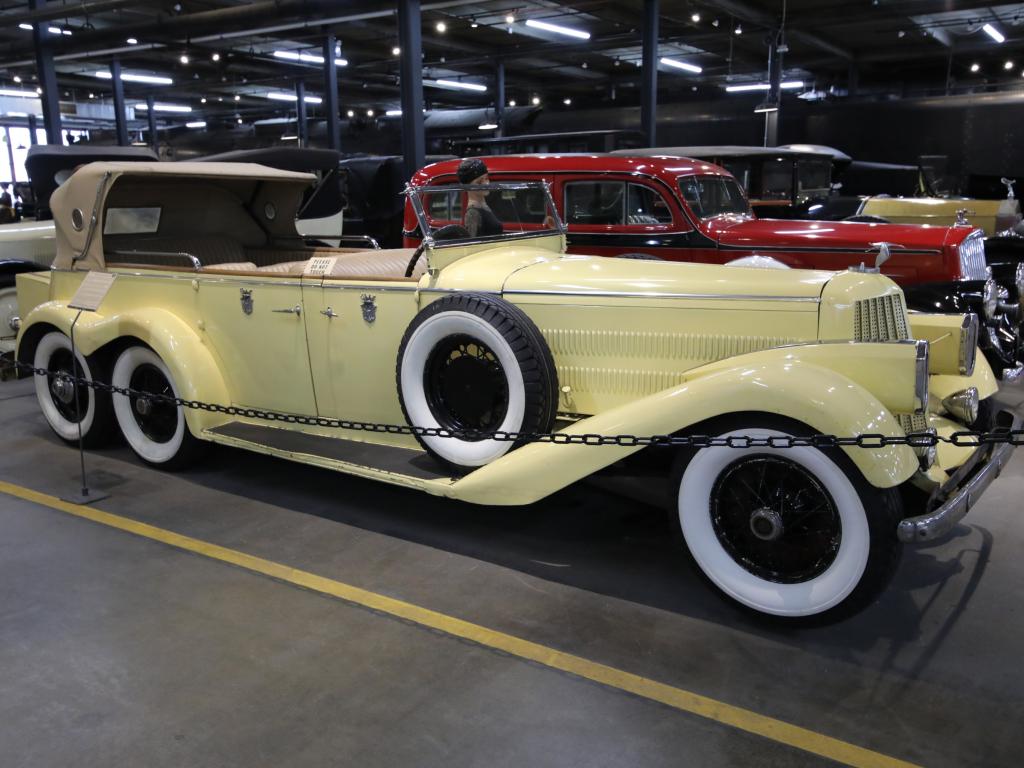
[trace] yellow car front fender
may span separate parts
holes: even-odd
[[[850,379],[825,368],[804,362],[799,365],[778,364],[782,349],[738,357],[727,367],[720,363],[690,372],[682,384],[576,422],[563,431],[568,434],[627,435],[643,436],[676,433],[713,418],[730,414],[755,412],[782,416],[802,423],[818,433],[846,436],[865,434],[903,435],[900,424],[872,393]],[[512,452],[445,487],[443,494],[475,503],[507,505],[532,503],[640,450],[634,446],[593,446],[574,444],[532,443]],[[905,445],[880,448],[847,447],[843,449],[871,485],[882,488],[894,487],[908,480],[920,467],[913,450]]]
[[[142,309],[109,315],[83,312],[75,328],[75,343],[84,355],[92,355],[113,343],[127,339],[136,339],[152,348],[167,365],[180,396],[184,399],[226,404],[230,402],[229,392],[214,356],[197,333],[172,312],[151,308]],[[29,313],[19,332],[19,359],[30,363],[29,350],[21,348],[26,338],[38,340],[40,326],[51,326],[70,336],[72,324],[79,313],[60,302],[51,301],[39,305]],[[205,429],[222,424],[226,417],[209,412],[185,409],[186,421],[193,434],[198,435]]]

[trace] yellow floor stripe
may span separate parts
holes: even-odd
[[[52,496],[0,480],[0,492],[82,518],[328,595],[458,637],[524,659],[614,688],[847,765],[862,768],[913,768],[913,764],[745,709],[554,649],[434,611],[284,565],[86,506],[69,503]]]

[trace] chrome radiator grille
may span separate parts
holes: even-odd
[[[965,280],[985,280],[988,275],[983,237],[983,232],[975,229],[959,246],[961,278]]]
[[[900,294],[892,294],[858,301],[855,305],[854,320],[854,341],[871,342],[903,340],[909,338],[909,334],[906,310]]]

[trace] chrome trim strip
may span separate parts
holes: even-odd
[[[1010,459],[1015,446],[1008,442],[997,446],[983,467],[958,491],[938,508],[927,514],[904,519],[900,522],[897,530],[898,538],[906,544],[924,543],[940,537],[949,532],[958,522],[964,518],[990,484],[997,478]],[[1014,415],[1011,430],[1020,429],[1022,420],[1020,416]]]
[[[100,206],[104,193],[112,175],[111,171],[106,171],[98,182],[94,204],[90,219],[89,227],[84,245],[81,252],[72,256],[71,263],[74,264],[85,257],[89,250],[95,235],[96,229],[99,219],[99,212]]]
[[[980,325],[977,315],[973,313],[969,313],[964,316],[960,331],[960,347],[958,357],[960,375],[971,376],[975,368]]]
[[[914,412],[915,416],[926,414],[929,400],[929,361],[930,347],[929,342],[922,340],[915,341],[916,348],[915,369],[915,396],[918,406]]]
[[[179,257],[189,262],[195,271],[199,271],[202,267],[200,260],[194,255],[185,251],[174,252],[127,250],[114,250],[108,252],[112,255],[124,257],[143,256],[172,257]],[[107,266],[112,267],[117,266],[118,262],[112,262],[107,261]],[[165,265],[155,264],[150,266],[160,267]],[[167,266],[173,269],[172,265]]]
[[[705,300],[783,301],[796,302],[820,303],[821,297],[774,296],[743,295],[737,294],[698,294],[651,292],[601,291],[570,291],[514,289],[502,291],[504,295],[539,295],[593,297],[612,298],[663,298]]]

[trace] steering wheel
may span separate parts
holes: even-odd
[[[467,239],[471,237],[470,232],[464,226],[456,224],[452,224],[442,227],[433,233],[433,240],[438,241],[462,239]],[[415,250],[408,264],[405,274],[406,278],[412,277],[416,264],[423,254],[426,247],[426,241],[423,241]]]

